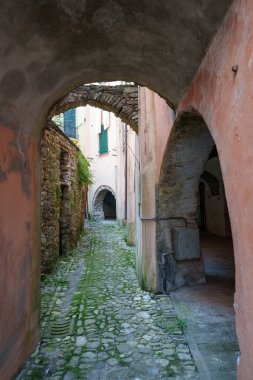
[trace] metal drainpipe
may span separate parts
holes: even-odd
[[[127,158],[128,160],[127,153],[128,140],[127,135],[128,131],[127,130],[127,124],[125,124],[125,131],[124,129],[125,135],[125,203],[124,218],[126,223],[127,221],[127,207],[128,203],[127,194],[128,180],[128,176],[127,163],[128,165]]]
[[[180,220],[184,222],[186,227],[188,227],[188,222],[186,218],[185,217],[177,216],[166,217],[162,217],[154,216],[156,217],[146,218],[141,216],[141,203],[138,203],[139,209],[139,219],[142,221],[154,221],[158,222],[159,221],[176,220]]]

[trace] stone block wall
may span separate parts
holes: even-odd
[[[109,191],[114,197],[116,201],[116,195],[112,188],[106,185],[101,185],[96,191],[94,195],[92,209],[93,217],[98,220],[101,220],[105,219],[104,211],[103,207],[105,195]]]
[[[52,270],[57,259],[61,255],[67,255],[77,242],[83,228],[87,189],[79,180],[77,170],[77,164],[79,149],[60,129],[51,122],[48,122],[42,133],[41,144],[41,175],[42,179],[41,192],[41,273],[44,274]]]
[[[96,85],[82,85],[71,92],[56,105],[49,116],[51,117],[72,108],[89,105],[100,108],[106,111],[112,112],[124,122],[130,126],[133,130],[138,131],[138,86],[129,84],[113,86],[103,85]]]

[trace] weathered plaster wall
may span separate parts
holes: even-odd
[[[252,351],[253,345],[253,332],[252,328],[253,312],[253,244],[252,225],[253,203],[253,180],[252,173],[253,157],[252,148],[253,144],[252,123],[253,113],[252,102],[253,84],[252,86],[253,68],[253,2],[246,0],[235,0],[224,23],[213,42],[189,90],[180,104],[179,109],[184,109],[190,106],[195,107],[203,116],[216,143],[220,161],[224,182],[232,229],[236,270],[236,286],[235,303],[237,331],[241,353],[241,357],[238,368],[238,380],[251,380],[253,371]],[[238,65],[238,70],[236,74],[232,71],[232,65]]]
[[[40,192],[37,186],[40,174],[39,165],[39,146],[38,141],[33,139],[25,140],[14,130],[6,127],[0,121],[0,192],[1,196],[0,213],[0,250],[1,254],[0,297],[1,310],[0,317],[0,379],[10,379],[17,370],[22,362],[31,352],[35,347],[39,338],[39,314],[40,258],[39,254],[40,240],[39,208]]]
[[[135,202],[136,191],[135,176],[135,169],[136,163],[138,167],[138,163],[136,160],[135,152],[136,134],[133,130],[128,127],[127,138],[127,178],[128,176],[127,184],[127,243],[130,245],[135,245],[135,221],[136,217]]]
[[[139,106],[140,112],[138,141],[139,147],[138,152],[140,165],[136,180],[140,194],[137,197],[136,234],[136,238],[142,240],[136,245],[137,253],[137,271],[140,282],[144,288],[157,291],[157,269],[156,246],[156,223],[154,219],[156,216],[156,185],[160,170],[163,155],[171,128],[171,111],[166,102],[153,92],[146,88],[139,88]]]

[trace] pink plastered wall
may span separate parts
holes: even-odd
[[[235,297],[236,325],[241,353],[238,368],[238,380],[252,380],[253,362],[252,358],[253,346],[253,331],[252,327],[253,315],[253,239],[252,226],[253,204],[253,78],[253,2],[249,0],[236,0],[231,7],[223,24],[213,42],[195,77],[194,81],[179,105],[179,110],[183,110],[193,106],[204,118],[217,146],[224,182],[232,228],[236,269],[236,293]],[[232,70],[233,65],[235,71],[238,67],[237,73]]]
[[[174,123],[173,116],[173,112],[171,108],[167,105],[166,101],[156,94],[154,94],[154,108],[156,124],[156,153],[157,175],[156,180],[159,181],[161,167],[165,150],[170,133]]]
[[[1,268],[0,283],[0,302],[1,306],[0,319],[0,378],[6,380],[11,378],[27,356],[34,349],[39,337],[39,287],[40,277],[38,248],[40,242],[33,237],[39,237],[39,216],[37,207],[40,191],[38,177],[38,147],[35,141],[27,143],[22,142],[19,135],[14,131],[0,124],[0,149],[1,153],[0,162],[0,191],[1,195],[0,210],[0,264]],[[23,148],[27,148],[25,154]]]

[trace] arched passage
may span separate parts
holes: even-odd
[[[213,139],[201,115],[191,108],[190,110],[180,113],[175,123],[164,156],[157,193],[157,243],[159,290],[167,292],[185,285],[200,284],[206,282],[207,265],[204,263],[200,245],[199,228],[206,232],[205,243],[210,249],[210,234],[226,237],[231,237],[231,232],[228,211],[219,160]],[[232,253],[231,270],[230,275],[234,278],[233,263],[233,249],[230,244],[228,250]],[[214,244],[227,244],[224,240],[211,238]],[[216,274],[221,273],[221,269],[215,268]],[[213,267],[213,258],[208,257],[208,262],[212,261]]]
[[[169,291],[184,285],[195,283],[203,283],[205,279],[203,261],[200,254],[197,224],[197,214],[198,190],[200,178],[204,170],[204,166],[214,146],[214,142],[206,125],[203,119],[195,110],[190,110],[179,115],[176,121],[164,155],[163,163],[160,175],[160,180],[157,189],[157,245],[159,281],[158,288],[162,291]],[[175,258],[175,241],[172,240],[178,238],[176,235],[182,231],[179,229],[185,229],[185,233],[188,233],[193,243],[187,257]]]
[[[225,1],[217,7],[217,1],[211,0],[192,8],[192,2],[184,3],[184,13],[180,2],[177,7],[172,2],[137,2],[130,6],[128,2],[103,1],[99,2],[79,2],[73,6],[72,2],[37,2],[27,1],[27,6],[21,6],[19,1],[3,1],[1,8],[2,27],[1,34],[1,41],[3,53],[1,79],[1,140],[4,165],[1,175],[1,186],[2,204],[1,215],[3,236],[2,243],[2,265],[5,269],[5,273],[2,277],[3,298],[2,303],[8,323],[1,325],[4,336],[2,348],[11,347],[12,353],[8,350],[2,354],[8,364],[3,376],[19,366],[23,357],[29,353],[36,343],[38,335],[39,261],[38,243],[39,239],[39,209],[38,141],[39,129],[48,110],[55,101],[80,83],[107,80],[125,79],[148,85],[159,92],[175,106],[184,90],[191,81],[196,70],[231,1]],[[22,311],[18,302],[14,303],[9,302],[14,293],[17,299],[25,299]],[[14,281],[13,271],[21,273],[19,281]],[[175,44],[175,38],[167,37],[176,35],[181,44]],[[23,297],[17,297],[17,288],[22,293]],[[189,24],[195,25],[189,34]],[[188,59],[181,59],[183,54]],[[17,330],[21,336],[16,337]]]
[[[228,377],[233,378],[236,368],[236,362],[239,352],[235,327],[235,313],[233,308],[235,287],[235,268],[232,235],[220,163],[214,141],[203,118],[192,108],[179,114],[176,120],[164,155],[159,184],[157,188],[157,252],[159,279],[159,288],[161,292],[169,293],[180,317],[185,320],[192,340],[199,350],[199,356],[193,353],[196,363],[202,366],[199,357],[204,358],[208,349],[207,369],[214,374],[214,378],[220,379],[225,370]],[[226,369],[221,366],[214,369],[208,360],[222,361],[225,354],[229,365]],[[224,339],[228,343],[222,346]],[[217,351],[217,346],[222,347]],[[205,342],[202,335],[205,334]]]
[[[92,208],[94,218],[99,220],[110,219],[116,219],[116,195],[112,188],[108,186],[100,186],[96,191],[93,198],[93,204]]]
[[[104,85],[100,84],[101,85],[83,85],[72,91],[60,101],[54,107],[50,114],[51,117],[62,112],[64,112],[71,108],[88,105],[100,108],[106,111],[112,112],[124,122],[137,132],[138,128],[138,86],[129,84],[113,86]]]

